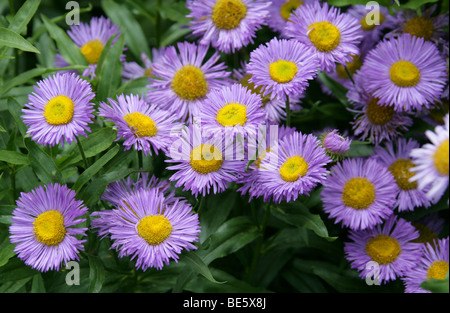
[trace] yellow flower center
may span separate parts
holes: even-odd
[[[431,39],[434,30],[432,21],[429,19],[419,16],[411,19],[406,22],[403,31],[403,33],[408,33],[412,35],[413,36],[421,37],[427,40]]]
[[[139,112],[134,112],[128,114],[124,116],[124,120],[126,121],[128,125],[134,132],[137,137],[154,137],[157,133],[157,129],[154,121],[150,117],[143,114]]]
[[[66,96],[62,95],[54,98],[49,101],[45,106],[43,114],[49,124],[54,125],[63,125],[67,124],[72,121],[74,110],[74,104],[72,100]]]
[[[435,167],[438,172],[443,175],[449,175],[449,139],[446,139],[446,140],[442,142],[438,148],[436,150],[433,158]]]
[[[374,20],[370,19],[370,16],[373,16],[373,13],[368,13],[361,19],[360,23],[364,31],[370,31],[374,29],[377,25]],[[379,13],[379,24],[381,24],[383,23],[385,19],[384,15],[380,12]],[[371,21],[371,23],[368,23],[368,21]]]
[[[377,235],[369,240],[366,244],[365,249],[366,253],[372,258],[372,260],[382,265],[389,264],[395,261],[401,252],[401,247],[398,241],[390,236],[384,235]]]
[[[273,62],[269,65],[269,69],[270,77],[275,81],[279,83],[286,83],[291,81],[295,76],[298,70],[296,64],[290,61],[283,60],[280,60]]]
[[[403,190],[409,190],[417,188],[417,182],[410,182],[409,180],[415,173],[408,170],[416,165],[409,159],[399,158],[392,163],[388,168],[394,177],[398,186]]]
[[[421,75],[420,74],[420,70],[412,63],[408,61],[399,61],[394,63],[391,67],[389,72],[391,81],[395,84],[400,87],[412,87],[418,84],[420,80]]]
[[[212,172],[218,171],[221,167],[223,162],[222,155],[218,148],[213,145],[206,144],[202,144],[196,147],[191,151],[190,162],[192,168],[197,172],[202,174],[206,174]]]
[[[344,205],[356,209],[356,210],[365,209],[371,205],[375,199],[375,188],[374,184],[367,179],[363,177],[353,177],[346,182],[344,186],[342,194],[342,198]]]
[[[263,104],[264,106],[269,100],[270,102],[270,94],[267,95],[263,97],[263,87],[262,85],[258,86],[255,86],[254,83],[249,82],[249,79],[253,76],[250,74],[246,74],[239,82],[242,86],[246,87],[251,93],[256,94],[260,96]]]
[[[382,106],[378,104],[378,99],[374,98],[372,98],[369,102],[366,109],[366,115],[368,119],[372,124],[377,125],[384,125],[390,121],[393,117],[395,113],[394,108],[393,106]]]
[[[362,64],[360,57],[357,55],[353,55],[352,58],[353,58],[351,62],[347,62],[346,65],[347,68],[350,73],[351,74],[355,74],[357,70],[361,68]],[[336,73],[339,78],[345,79],[349,79],[349,77],[343,65],[342,64],[338,64],[336,68]]]
[[[152,72],[152,68],[150,67],[148,68],[144,71],[144,76],[147,77],[153,77],[152,73],[151,75]]]
[[[102,53],[104,46],[102,42],[100,40],[96,39],[91,41],[87,43],[81,47],[81,52],[85,57],[89,64],[96,64],[98,61]]]
[[[247,114],[246,112],[247,106],[237,103],[231,103],[227,104],[218,111],[216,116],[216,120],[223,126],[235,126],[239,124],[243,126],[247,120]]]
[[[431,230],[430,228],[423,224],[416,222],[412,222],[412,224],[416,229],[419,233],[419,237],[413,240],[412,241],[412,242],[419,243],[428,243],[433,244],[434,240],[438,239],[438,235]]]
[[[39,242],[50,246],[57,245],[62,242],[65,237],[66,233],[66,229],[64,225],[64,219],[61,213],[55,210],[49,210],[51,211],[46,211],[38,215],[33,223],[33,227],[36,238]]]
[[[175,93],[181,98],[185,100],[192,101],[196,100],[203,97],[207,94],[208,90],[208,84],[205,78],[205,76],[202,70],[192,65],[186,65],[176,72],[173,79],[172,84],[172,88]]]
[[[308,163],[300,156],[294,156],[287,158],[287,159],[282,165],[279,170],[281,177],[284,181],[291,182],[297,181],[300,177],[301,176],[302,177],[307,173],[308,167]]]
[[[245,17],[247,12],[247,8],[244,3],[240,0],[218,0],[214,6],[212,13],[212,20],[216,27],[220,29],[229,30],[233,29],[239,26],[241,20]]]
[[[312,24],[308,27],[309,32],[308,36],[311,41],[318,50],[324,52],[329,52],[335,49],[339,45],[340,41],[340,32],[338,28],[331,23],[327,21],[322,21],[320,22],[316,22]]]
[[[162,215],[149,215],[151,216],[146,216],[140,220],[138,226],[137,224],[137,229],[138,233],[148,244],[153,245],[157,245],[163,242],[168,238],[172,230],[172,226],[170,222],[167,218]]]
[[[434,261],[430,266],[427,271],[427,279],[434,278],[432,279],[444,280],[449,270],[449,263],[446,261],[441,260],[439,261]]]
[[[289,1],[285,1],[280,8],[280,13],[284,20],[285,19],[287,21],[294,10],[301,6],[303,3],[303,1],[297,0],[287,0]]]

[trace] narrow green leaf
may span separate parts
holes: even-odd
[[[23,108],[23,105],[19,104],[16,99],[12,97],[8,97],[7,103],[8,109],[8,110],[14,119],[17,126],[22,136],[22,137],[26,137],[27,127],[24,123],[21,117],[22,113],[21,109]]]
[[[44,281],[41,274],[40,273],[35,275],[34,275],[32,279],[31,289],[31,293],[46,293]]]
[[[15,244],[10,243],[5,245],[4,245],[0,251],[0,267],[3,266],[8,263],[9,259],[11,259],[15,254],[14,250],[15,246]]]
[[[20,165],[28,165],[29,161],[27,155],[25,155],[21,153],[16,151],[0,150],[0,161],[3,161],[11,164]]]
[[[112,159],[119,151],[119,147],[120,146],[116,145],[95,162],[95,163],[85,170],[79,177],[72,188],[78,193],[83,185],[87,183],[90,179],[104,167],[106,163]]]
[[[63,183],[62,176],[51,157],[41,149],[39,145],[34,142],[29,137],[24,139],[25,145],[29,152],[28,154],[28,158],[33,169],[37,176],[43,183],[48,184],[56,182]]]
[[[102,261],[97,257],[92,255],[88,255],[90,271],[89,273],[89,277],[90,283],[88,291],[90,293],[97,293],[101,291],[105,278],[105,270]]]
[[[4,46],[12,48],[15,48],[23,51],[36,53],[40,53],[41,52],[20,35],[6,28],[0,27],[0,46]]]
[[[347,91],[347,89],[343,86],[331,78],[324,72],[319,72],[318,76],[324,85],[330,89],[332,93],[343,105],[348,106],[349,106],[349,103],[346,95]]]
[[[401,4],[401,8],[404,9],[409,9],[416,10],[420,8],[424,5],[430,3],[434,3],[440,1],[438,0],[411,0],[404,4]],[[443,2],[445,2],[444,0]]]
[[[55,41],[58,48],[62,56],[69,64],[74,65],[87,65],[87,61],[81,52],[79,48],[70,38],[65,31],[44,15],[40,15],[50,35]]]
[[[27,0],[20,8],[14,16],[8,27],[10,30],[20,34],[25,30],[28,24],[36,12],[40,4],[40,0]]]
[[[193,271],[198,273],[204,276],[205,278],[214,283],[223,284],[221,283],[226,283],[226,281],[222,282],[215,280],[208,267],[203,261],[202,259],[198,257],[195,253],[188,253],[183,256],[183,260],[190,266]]]

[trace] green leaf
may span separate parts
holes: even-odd
[[[12,48],[15,48],[23,51],[36,53],[40,53],[40,51],[36,48],[29,42],[20,35],[17,33],[10,30],[6,28],[0,27],[0,46],[4,46]]]
[[[106,55],[102,53],[98,64],[96,73],[98,78],[97,97],[96,97],[98,101],[105,101],[109,97],[113,97],[116,91],[119,87],[122,81],[121,72],[122,74],[122,64],[119,57],[123,54],[124,41],[124,37],[122,34],[110,49],[104,49],[103,52],[106,51]],[[110,40],[113,38],[111,36]]]
[[[31,293],[46,293],[44,281],[41,274],[40,273],[35,275],[34,275],[32,279],[31,289]]]
[[[0,161],[3,161],[11,164],[20,165],[28,165],[29,163],[28,156],[16,151],[0,150]]]
[[[48,184],[56,182],[63,184],[62,176],[51,157],[41,149],[39,145],[34,142],[29,137],[24,139],[25,145],[29,152],[28,154],[28,158],[33,169],[37,176],[44,184]]]
[[[272,214],[279,219],[291,225],[302,227],[306,228],[311,230],[319,236],[331,241],[335,240],[335,237],[329,237],[327,229],[319,214],[311,214],[308,208],[298,201],[294,202],[291,202],[287,204],[282,204],[272,209]]]
[[[104,167],[106,163],[110,161],[119,151],[119,147],[120,146],[116,145],[101,157],[92,165],[83,172],[79,177],[72,188],[78,193],[83,185],[85,184],[96,174]]]
[[[373,145],[369,142],[364,141],[352,140],[352,141],[350,145],[349,153],[348,151],[350,157],[364,157],[372,155],[373,147]]]
[[[322,83],[330,89],[332,93],[343,105],[348,106],[349,106],[349,103],[346,95],[347,93],[347,89],[342,85],[337,82],[330,77],[324,72],[319,72],[318,76]]]
[[[401,9],[409,9],[416,10],[420,8],[424,5],[430,3],[434,3],[440,1],[438,0],[411,0],[404,4],[401,4]],[[444,0],[443,2],[445,2]]]
[[[16,99],[12,97],[8,97],[7,103],[8,109],[8,110],[14,119],[15,122],[23,138],[24,137],[26,136],[27,128],[27,127],[24,123],[21,117],[23,105],[19,104]]]
[[[88,291],[90,293],[97,293],[101,291],[105,278],[105,269],[103,264],[101,260],[97,256],[89,255],[88,254],[90,272],[89,273],[89,277],[90,283]]]
[[[0,247],[0,267],[1,267],[8,263],[9,259],[11,259],[14,255],[15,257],[14,247],[15,249],[15,244],[9,243],[9,238],[7,238],[7,242],[4,242]]]
[[[40,0],[27,0],[20,8],[14,16],[8,28],[10,30],[20,34],[25,30],[28,24],[36,12],[40,4]]]
[[[204,276],[205,278],[214,283],[223,284],[221,283],[226,283],[226,281],[222,282],[215,280],[208,267],[203,261],[202,259],[198,257],[195,253],[191,252],[189,253],[188,253],[183,256],[183,260],[190,266],[193,271],[198,273]]]
[[[118,4],[111,0],[101,1],[101,5],[106,14],[116,25],[120,25],[120,29],[121,33],[125,35],[125,41],[128,47],[135,57],[136,59],[140,60],[142,51],[143,52],[150,57],[150,53],[146,37],[140,25],[130,10],[124,5]]]
[[[446,278],[442,280],[431,278],[422,282],[420,286],[424,289],[432,292],[433,293],[449,293],[449,273],[447,270]]]
[[[87,61],[81,52],[79,48],[70,38],[63,29],[62,29],[51,20],[44,15],[40,15],[50,35],[55,41],[61,55],[69,64],[74,65],[87,65]]]

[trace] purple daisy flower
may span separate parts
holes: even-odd
[[[302,5],[306,3],[312,3],[318,0],[303,0],[305,1],[297,0],[271,0],[272,3],[269,9],[270,18],[267,21],[268,26],[274,31],[277,32],[282,36],[283,36],[284,29],[293,11]]]
[[[109,217],[112,224],[108,229],[112,242],[111,249],[117,249],[119,258],[130,256],[131,260],[136,259],[136,268],[145,271],[149,268],[163,269],[164,264],[168,265],[171,258],[177,262],[183,249],[187,251],[197,249],[193,242],[197,241],[200,230],[198,215],[191,212],[192,208],[186,201],[177,201],[170,203],[166,203],[163,193],[154,188],[137,190],[121,200],[117,207]]]
[[[383,222],[382,220],[392,215],[394,206],[398,192],[398,188],[392,175],[386,168],[373,159],[354,158],[352,159],[345,159],[331,168],[331,174],[323,184],[322,197],[324,212],[328,213],[330,218],[336,218],[335,223],[342,222],[342,226],[348,227],[354,230],[365,230]]]
[[[258,0],[206,0],[202,1],[187,1],[186,6],[192,12],[186,17],[191,18],[190,27],[194,36],[200,37],[199,44],[209,46],[210,43],[213,48],[225,53],[233,53],[237,50],[250,44],[256,36],[256,31],[266,24],[266,19],[269,14],[268,8],[270,5],[270,1]]]
[[[394,107],[381,105],[378,99],[370,94],[363,88],[364,82],[364,77],[358,72],[353,76],[355,83],[347,92],[347,98],[354,108],[348,108],[349,111],[355,114],[352,124],[354,135],[359,137],[362,140],[368,139],[372,141],[374,145],[379,145],[383,140],[391,141],[407,130],[413,123],[413,119],[404,112],[395,112]]]
[[[373,264],[375,261],[379,268],[374,278],[381,283],[386,283],[404,275],[408,269],[415,267],[422,253],[419,245],[421,244],[410,242],[419,236],[418,231],[406,220],[393,215],[382,224],[370,229],[356,231],[351,229],[348,237],[353,241],[344,243],[344,250],[346,259],[351,263],[351,268],[357,269],[360,273],[359,276],[366,279],[373,276]]]
[[[420,190],[425,190],[428,198],[434,203],[435,203],[441,198],[448,187],[449,181],[449,115],[448,112],[444,118],[445,124],[436,126],[434,131],[428,130],[424,133],[431,142],[424,144],[421,148],[416,148],[411,151],[410,156],[416,166],[410,169],[415,173],[410,179],[411,182],[417,182],[418,188]]]
[[[162,109],[173,113],[178,119],[185,120],[191,119],[199,113],[203,100],[211,90],[227,85],[232,81],[229,78],[230,73],[225,71],[226,67],[225,63],[218,63],[220,55],[217,51],[208,59],[206,59],[208,47],[202,45],[198,46],[193,43],[183,42],[177,44],[179,54],[174,46],[167,47],[164,53],[158,61],[153,63],[152,77],[148,80],[152,83],[146,87],[149,89],[146,95],[147,101],[156,105]]]
[[[329,173],[325,166],[332,161],[326,154],[317,137],[310,134],[307,135],[300,132],[294,132],[280,141],[279,145],[272,148],[266,154],[264,158],[260,161],[258,173],[258,184],[253,192],[257,195],[262,195],[265,202],[268,202],[273,196],[273,202],[278,203],[282,201],[290,202],[296,200],[298,196],[304,194],[308,195],[311,190],[325,181],[325,177]]]
[[[181,127],[179,123],[175,122],[174,118],[169,112],[158,109],[146,103],[144,99],[137,95],[122,95],[117,96],[117,101],[109,98],[108,100],[109,104],[101,102],[99,108],[99,116],[103,116],[106,121],[112,122],[117,125],[117,140],[124,138],[124,149],[127,150],[133,147],[138,151],[143,151],[145,155],[154,153],[157,155],[159,150],[164,150],[171,144],[170,135],[173,128]]]
[[[311,50],[306,45],[294,40],[280,39],[274,38],[265,45],[262,45],[250,53],[250,60],[247,66],[247,72],[252,75],[249,81],[257,86],[263,86],[263,96],[271,94],[271,99],[278,97],[284,101],[288,97],[299,98],[303,96],[305,91],[309,84],[307,80],[312,80],[316,75],[319,68],[318,62]]]
[[[30,192],[21,194],[16,203],[17,207],[12,213],[10,232],[10,241],[16,245],[14,250],[17,254],[18,258],[24,261],[26,265],[43,272],[50,270],[59,270],[61,263],[79,259],[78,254],[83,248],[84,239],[79,239],[75,236],[86,236],[87,228],[73,227],[87,220],[80,217],[87,213],[88,208],[84,206],[82,201],[75,200],[75,192],[66,186],[55,183],[43,186],[39,186]]]
[[[398,208],[398,212],[408,211],[412,211],[417,207],[421,207],[422,206],[427,208],[432,204],[425,194],[425,193],[417,189],[417,182],[410,182],[410,178],[415,174],[409,170],[415,166],[410,157],[411,150],[419,147],[419,143],[412,139],[399,138],[395,141],[387,141],[384,147],[376,146],[373,152],[373,156],[377,161],[388,169],[394,177],[396,183],[400,190],[394,208]]]
[[[90,102],[95,96],[89,83],[78,76],[74,74],[63,74],[57,73],[36,83],[38,85],[33,87],[35,91],[28,96],[28,102],[22,110],[23,113],[22,118],[25,124],[29,127],[27,133],[31,136],[33,140],[40,144],[53,146],[60,143],[64,146],[64,142],[71,144],[76,137],[82,135],[87,137],[87,132],[90,132],[88,125],[93,122],[94,103]]]
[[[323,146],[327,154],[334,160],[338,160],[342,158],[349,151],[352,140],[344,137],[339,134],[337,129],[335,129],[326,132],[320,136],[322,146]]]
[[[245,136],[248,135],[255,135],[258,125],[263,124],[266,119],[266,115],[264,111],[259,109],[262,105],[261,96],[254,94],[245,87],[239,84],[234,84],[228,87],[225,87],[211,91],[203,102],[202,110],[198,117],[201,119],[202,126],[205,131],[221,133],[228,135],[240,134]]]
[[[404,34],[398,38],[389,40],[384,40],[368,53],[360,70],[360,74],[364,76],[363,87],[369,93],[378,98],[381,105],[392,106],[397,111],[404,111],[409,112],[415,110],[419,111],[425,108],[429,109],[432,103],[441,96],[447,79],[446,64],[435,45],[418,37],[412,37],[408,34]]]
[[[166,168],[175,172],[168,180],[175,182],[175,187],[179,187],[183,186],[184,191],[190,190],[195,197],[199,194],[204,196],[210,193],[211,189],[214,194],[222,192],[228,188],[228,183],[233,182],[245,171],[246,161],[237,157],[234,151],[234,143],[226,147],[223,138],[222,134],[216,134],[212,136],[205,137],[195,124],[189,127],[185,127],[174,140],[167,154],[170,159],[165,160],[169,163],[179,163]]]
[[[292,38],[299,41],[312,49],[312,53],[318,58],[321,71],[331,72],[335,69],[336,63],[344,64],[351,61],[352,55],[359,55],[359,50],[358,46],[362,37],[362,31],[361,26],[358,20],[352,16],[346,13],[341,13],[340,9],[334,7],[325,2],[322,4],[318,1],[309,4],[305,4],[296,9],[292,14],[285,28],[284,34],[288,38]]]
[[[84,76],[93,78],[95,75],[96,65],[110,37],[115,36],[112,43],[113,45],[120,35],[119,27],[111,22],[109,18],[102,17],[92,17],[89,23],[84,23],[82,22],[77,25],[73,25],[67,32],[69,36],[80,49],[81,52],[85,57],[89,65],[81,75]],[[70,64],[63,59],[60,55],[56,55],[55,66],[60,67],[70,66]],[[121,61],[125,62],[125,55],[121,55]]]
[[[431,293],[431,291],[423,289],[421,285],[423,282],[431,278],[439,280],[444,280],[449,270],[449,237],[437,240],[432,244],[427,242],[423,247],[423,254],[418,263],[416,262],[406,273],[402,280],[405,286],[405,293]]]
[[[159,49],[155,48],[152,49],[152,55],[151,60],[145,53],[141,53],[141,58],[142,66],[136,62],[125,62],[123,66],[122,76],[125,81],[132,80],[142,77],[151,77],[153,68],[152,66],[154,62],[158,62],[158,61],[164,53],[165,47]]]

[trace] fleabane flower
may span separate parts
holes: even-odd
[[[268,26],[274,31],[279,33],[283,37],[284,29],[293,11],[295,11],[297,8],[306,3],[312,3],[319,0],[273,0],[269,8],[270,17],[267,22]]]
[[[388,168],[388,169],[392,174],[400,190],[395,206],[399,212],[408,211],[412,211],[417,207],[428,207],[432,204],[423,191],[417,189],[418,185],[415,181],[411,182],[409,179],[415,175],[410,169],[416,166],[413,162],[410,156],[411,151],[419,147],[419,143],[413,139],[398,138],[394,141],[389,141],[385,143],[384,147],[379,146],[374,148],[373,156],[378,162]]]
[[[211,57],[207,59],[206,55],[209,47],[186,42],[181,42],[174,46],[170,46],[166,48],[165,52],[158,61],[153,63],[152,77],[149,80],[148,91],[146,94],[146,100],[164,110],[168,111],[178,119],[185,121],[190,119],[199,114],[202,102],[211,90],[230,84],[229,72],[225,71],[226,65],[222,62],[219,63],[220,56],[217,51],[213,53]]]
[[[335,69],[336,63],[345,63],[351,61],[352,55],[359,55],[359,50],[358,46],[362,38],[362,33],[361,26],[358,20],[347,13],[343,13],[338,9],[325,3],[317,1],[312,3],[306,3],[297,8],[291,15],[286,25],[284,32],[286,37],[299,41],[312,49],[313,52],[319,61],[321,71],[331,72]]]
[[[180,253],[184,250],[190,251],[197,248],[193,243],[198,240],[200,229],[198,215],[192,212],[192,208],[187,202],[175,200],[171,203],[166,203],[163,193],[154,187],[149,189],[138,189],[121,200],[112,211],[107,220],[112,225],[107,230],[112,241],[111,249],[117,249],[119,257],[128,257],[132,260],[136,259],[136,268],[145,271],[149,268],[155,268],[159,270],[169,263],[171,259],[178,261]]]
[[[331,172],[323,184],[323,189],[321,193],[324,212],[328,213],[330,218],[335,218],[335,223],[342,222],[342,226],[348,227],[353,230],[362,230],[370,228],[381,223],[387,218],[393,214],[394,206],[398,192],[398,188],[392,175],[387,168],[381,165],[376,160],[359,158],[345,159],[332,167]]]
[[[405,293],[431,293],[431,291],[422,288],[421,284],[429,279],[444,280],[449,271],[449,237],[437,240],[432,243],[427,243],[422,247],[423,254],[419,261],[407,271],[402,279],[405,286]]]
[[[351,230],[348,237],[351,241],[344,243],[344,250],[346,259],[351,263],[351,268],[355,269],[359,272],[359,276],[364,279],[372,278],[383,284],[403,276],[411,268],[415,267],[422,254],[421,249],[421,244],[412,242],[412,240],[416,239],[419,235],[418,231],[406,220],[393,215],[382,224],[366,230]],[[378,266],[377,270],[373,276],[373,265],[375,261]]]
[[[95,96],[89,83],[73,73],[58,73],[40,81],[34,87],[34,91],[28,97],[28,101],[22,111],[25,114],[21,116],[24,122],[28,127],[27,133],[39,144],[53,146],[60,143],[64,145],[65,142],[70,144],[80,135],[87,137],[87,133],[90,132],[89,124],[93,122],[94,103],[90,102]]]
[[[124,138],[123,144],[126,151],[132,147],[138,151],[143,151],[145,155],[152,155],[152,153],[158,154],[160,150],[164,151],[171,143],[170,134],[173,129],[180,126],[169,112],[157,109],[155,106],[149,104],[141,97],[137,95],[122,95],[117,96],[117,101],[110,98],[108,100],[109,105],[105,102],[101,102],[99,108],[99,116],[104,117],[106,121],[112,122],[117,125],[117,140]]]
[[[419,37],[404,34],[400,37],[382,41],[368,53],[360,70],[360,75],[364,76],[363,88],[379,100],[380,105],[393,107],[395,111],[402,112],[420,111],[424,108],[429,109],[434,101],[439,99],[443,91],[447,76],[445,61],[434,44]]]
[[[334,129],[329,131],[324,132],[320,137],[321,143],[324,148],[326,153],[334,160],[339,160],[343,158],[347,153],[349,151],[352,140],[344,137],[340,135],[337,129]]]
[[[427,189],[425,193],[430,200],[435,203],[440,199],[448,187],[449,181],[449,115],[448,112],[444,118],[444,125],[439,125],[435,127],[434,131],[428,130],[424,133],[430,141],[419,148],[415,148],[410,152],[410,156],[416,166],[410,169],[415,173],[410,179],[411,182],[417,182],[417,186],[419,190],[423,190]]]
[[[81,218],[88,210],[81,201],[75,199],[76,194],[65,185],[55,183],[38,187],[27,193],[22,192],[16,203],[17,206],[12,213],[10,232],[10,241],[15,244],[15,251],[19,259],[23,260],[25,264],[42,272],[46,272],[50,270],[59,270],[62,264],[74,260],[79,260],[78,253],[84,249],[83,244],[86,240],[81,238],[86,235],[87,228],[78,227],[87,219]]]
[[[187,1],[187,7],[191,12],[186,16],[192,18],[190,25],[193,35],[199,37],[199,44],[208,46],[211,44],[213,48],[225,53],[233,53],[253,42],[256,35],[256,31],[266,24],[266,20],[269,14],[268,8],[271,1],[259,0],[206,0],[204,1]]]
[[[317,74],[319,67],[319,63],[312,50],[305,45],[295,40],[274,38],[265,45],[262,45],[250,53],[250,60],[247,66],[247,72],[251,75],[249,82],[254,84],[263,88],[263,96],[270,95],[271,99],[278,97],[284,101],[289,97],[298,98],[303,97],[310,80],[314,79]]]

